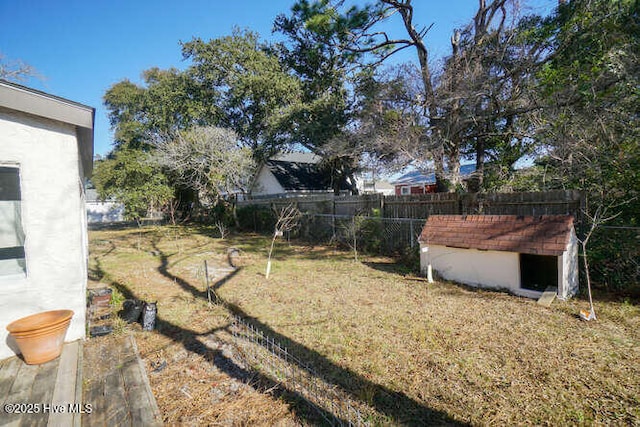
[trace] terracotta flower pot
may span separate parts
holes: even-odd
[[[31,365],[44,363],[54,359],[60,355],[65,335],[74,312],[70,310],[54,310],[31,315],[12,322],[6,328],[15,340],[21,353],[26,363]]]

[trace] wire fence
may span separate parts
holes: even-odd
[[[361,404],[355,406],[345,392],[326,381],[311,367],[302,360],[291,353],[287,348],[252,324],[235,315],[230,329],[240,357],[246,364],[302,398],[330,425],[345,426],[367,426],[371,424],[366,421],[370,409]]]
[[[313,244],[336,244],[362,252],[380,255],[415,255],[420,232],[429,214],[436,213],[433,206],[449,205],[450,199],[435,200],[441,205],[434,205],[434,200],[428,198],[412,201],[390,199],[384,198],[385,213],[399,214],[398,206],[405,206],[403,212],[411,215],[406,217],[396,217],[319,213],[312,211],[303,211],[299,226],[291,235]],[[599,226],[589,242],[588,253],[594,286],[625,296],[640,297],[640,226],[619,224]],[[579,201],[574,192],[566,193],[554,194],[559,201],[549,200],[549,195],[539,200],[527,201],[529,197],[538,196],[534,192],[513,195],[496,195],[480,200],[483,213],[505,213],[521,215],[562,214],[573,212],[576,217],[576,231],[580,237],[585,231],[579,211]],[[273,211],[266,205],[249,205],[243,208],[240,222],[246,230],[273,232]],[[343,211],[348,200],[333,201],[335,211],[339,206]],[[423,204],[429,202],[430,209],[426,209]],[[350,209],[354,212],[366,212],[361,210]],[[415,209],[409,212],[407,206]],[[466,212],[465,204],[462,211]],[[509,199],[502,200],[503,196]]]
[[[364,216],[313,214],[304,214],[301,219],[298,232],[300,238],[314,244],[337,244],[357,251],[381,255],[410,254],[419,247],[418,239],[426,219],[404,218],[387,218]],[[597,287],[640,297],[640,227],[630,226],[600,226],[590,240],[588,248],[589,263],[593,281]]]
[[[426,219],[412,218],[389,218],[361,216],[315,214],[304,214],[301,219],[299,227],[299,237],[315,244],[328,244],[335,243],[369,253],[384,254],[390,254],[404,253],[419,246],[418,239]]]

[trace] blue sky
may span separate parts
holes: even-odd
[[[95,135],[95,153],[103,155],[111,150],[112,135],[102,99],[106,89],[125,78],[139,84],[142,71],[152,67],[167,68],[171,67],[184,68],[189,65],[182,60],[179,43],[197,37],[207,40],[230,34],[234,26],[250,29],[257,32],[265,39],[273,39],[271,31],[274,18],[280,13],[288,13],[294,0],[182,0],[0,0],[0,53],[10,60],[21,60],[35,68],[44,77],[21,82],[28,86],[96,108]],[[469,22],[477,6],[477,0],[414,0],[414,11],[416,26],[435,24],[425,39],[434,60],[449,53],[449,38],[453,29]],[[529,0],[526,4],[527,10],[533,13],[547,13],[558,0]],[[414,53],[408,52],[396,61],[413,60]],[[403,35],[399,19],[393,19],[397,23],[392,29]]]

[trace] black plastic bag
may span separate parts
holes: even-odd
[[[138,322],[141,316],[143,308],[143,301],[137,300],[125,300],[123,303],[123,308],[118,314],[120,317],[129,323]]]

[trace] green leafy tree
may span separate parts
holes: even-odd
[[[336,17],[328,1],[317,2],[299,1],[294,4],[289,15],[280,15],[275,19],[274,30],[286,35],[286,40],[278,46],[279,53],[288,67],[297,75],[301,82],[302,94],[301,100],[290,108],[285,118],[289,131],[289,139],[323,158],[328,169],[332,172],[335,192],[339,192],[339,184],[345,180],[351,184],[352,192],[357,192],[353,175],[357,167],[358,159],[354,157],[352,147],[342,151],[333,149],[336,140],[342,145],[350,143],[346,136],[346,128],[353,114],[353,104],[348,87],[353,80],[350,74],[354,64],[354,56],[350,53],[340,50],[334,41],[336,34],[328,16]]]
[[[412,0],[380,0],[363,6],[347,4],[342,1],[319,0],[315,1],[301,0],[294,5],[294,20],[281,20],[288,28],[303,28],[292,34],[303,50],[295,58],[313,54],[307,62],[319,68],[312,60],[320,57],[337,59],[334,63],[367,68],[375,67],[401,50],[415,49],[417,69],[415,76],[420,83],[420,93],[412,99],[415,111],[421,111],[422,117],[417,124],[422,127],[424,135],[420,144],[413,144],[414,158],[422,157],[422,163],[433,161],[439,191],[454,189],[460,182],[460,158],[473,139],[479,160],[481,176],[485,153],[491,152],[512,159],[527,151],[526,138],[518,136],[513,129],[516,117],[523,112],[524,76],[531,74],[530,64],[524,64],[522,58],[531,59],[531,52],[521,43],[517,44],[513,29],[507,25],[511,18],[509,6],[514,2],[507,0],[478,0],[478,8],[471,23],[452,37],[452,55],[446,62],[443,70],[434,70],[426,40],[430,26],[419,26],[414,19],[414,5]],[[386,22],[399,17],[404,28],[404,34],[394,37],[387,29]],[[396,106],[382,103],[379,107],[386,108],[390,118],[399,111]],[[411,117],[404,129],[415,129],[415,120]],[[383,120],[379,131],[383,132],[390,129]],[[407,144],[400,146],[395,153],[406,152]]]
[[[267,44],[260,41],[257,34],[247,31],[243,32],[236,29],[231,36],[223,37],[206,42],[198,38],[183,44],[183,56],[193,62],[185,74],[201,94],[207,94],[210,101],[215,103],[222,113],[218,125],[234,130],[244,145],[250,148],[257,159],[269,157],[283,145],[290,143],[289,130],[283,118],[287,117],[292,105],[296,105],[301,97],[300,80],[291,74],[273,49]]]
[[[104,100],[114,132],[115,148],[104,168],[113,172],[104,178],[103,192],[116,194],[131,207],[131,216],[141,212],[147,201],[138,194],[140,178],[149,168],[164,173],[148,182],[153,186],[162,183],[174,188],[177,209],[184,216],[200,202],[199,195],[215,203],[221,194],[241,189],[240,176],[244,179],[249,162],[246,158],[247,150],[235,149],[236,140],[241,140],[256,158],[268,156],[282,143],[281,133],[283,110],[299,97],[298,80],[289,74],[266,44],[260,43],[256,34],[235,31],[233,35],[205,42],[199,39],[183,44],[183,55],[192,62],[185,70],[152,68],[143,72],[143,84],[137,85],[127,80],[115,84],[105,93]],[[211,138],[210,126],[223,126],[233,129],[239,137],[232,137],[234,146],[211,147],[211,143],[220,139]],[[191,173],[201,174],[198,179],[184,179]],[[198,136],[204,138],[200,143],[209,145],[200,147],[195,140]],[[148,157],[154,159],[156,164],[145,162]],[[172,154],[175,162],[158,160],[167,160]],[[215,157],[222,154],[227,155],[223,160]],[[120,160],[114,166],[112,160]]]
[[[638,269],[637,250],[621,250],[627,237],[621,236],[613,243],[602,230],[602,225],[638,225],[640,220],[640,181],[637,176],[640,165],[640,21],[638,2],[633,0],[576,0],[562,2],[552,16],[532,27],[531,34],[535,37],[548,37],[552,52],[539,75],[540,83],[540,98],[545,102],[538,129],[538,136],[546,145],[546,182],[556,187],[583,189],[587,199],[583,211],[584,221],[580,235],[586,270],[586,277],[591,301],[591,277],[598,284],[626,292],[637,292]],[[586,314],[586,318],[596,317],[591,303],[591,311]],[[588,266],[597,266],[591,272]]]
[[[152,160],[148,153],[138,150],[125,148],[114,151],[111,155],[104,159],[96,162],[92,177],[92,181],[101,199],[108,199],[113,198],[123,203],[125,207],[125,218],[138,221],[143,218],[151,211],[163,208],[173,198],[173,189],[168,183],[166,177]]]
[[[116,147],[125,147],[135,149],[148,150],[153,148],[153,142],[160,135],[184,129],[194,125],[200,125],[218,122],[221,114],[219,107],[214,103],[216,93],[204,93],[185,73],[175,69],[163,70],[153,68],[143,72],[144,85],[140,86],[126,80],[115,84],[105,93],[104,102],[109,112],[110,123],[114,131],[114,139]]]
[[[542,22],[537,31],[550,35],[553,51],[539,75],[541,86],[541,96],[545,103],[544,114],[541,118],[538,135],[547,145],[548,165],[556,186],[582,189],[590,194],[594,207],[598,199],[603,206],[621,205],[622,213],[617,220],[638,225],[640,208],[640,182],[637,175],[640,165],[640,20],[637,0],[587,0],[565,2],[559,5],[554,16]]]

